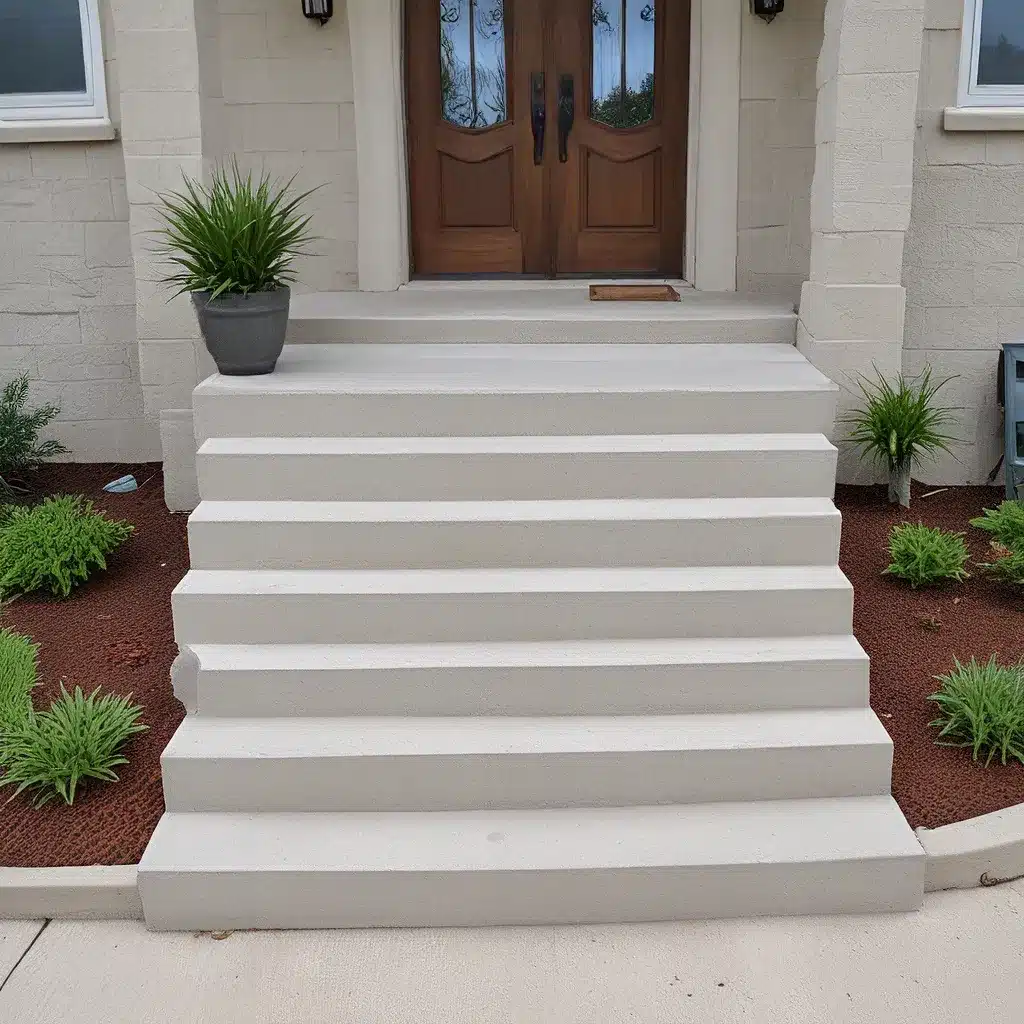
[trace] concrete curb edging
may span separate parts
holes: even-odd
[[[1024,876],[1024,804],[1018,804],[1005,809],[935,829],[918,828],[916,835],[926,853],[926,891],[994,885]]]
[[[0,920],[23,919],[109,920],[143,919],[143,911],[137,883],[137,865],[46,868],[0,868]]]

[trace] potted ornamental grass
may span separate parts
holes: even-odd
[[[252,375],[272,373],[283,348],[289,315],[290,286],[295,280],[294,262],[314,236],[309,232],[310,218],[299,211],[313,190],[296,194],[292,188],[294,179],[278,184],[264,174],[256,181],[235,163],[215,170],[208,185],[185,177],[183,189],[158,195],[163,226],[156,231],[160,239],[158,251],[174,269],[162,279],[178,295],[190,292],[205,344],[222,375]]]

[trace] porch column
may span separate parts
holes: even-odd
[[[858,392],[857,378],[872,373],[874,366],[889,376],[901,368],[905,299],[902,277],[904,238],[910,222],[917,107],[925,0],[827,0],[824,35],[817,73],[816,153],[811,204],[811,278],[802,286],[797,347],[841,388],[840,414],[850,409]],[[849,478],[856,464],[848,458],[841,460],[841,476]]]
[[[158,3],[129,0],[111,0],[121,95],[121,128],[126,172],[132,254],[135,268],[137,328],[145,413],[149,419],[160,420],[168,504],[173,508],[195,507],[195,450],[191,419],[191,389],[215,368],[204,347],[187,295],[168,301],[169,291],[157,282],[165,267],[155,256],[152,230],[160,223],[156,213],[156,192],[180,187],[183,173],[201,179],[220,153],[222,94],[216,5],[204,0],[162,0]]]

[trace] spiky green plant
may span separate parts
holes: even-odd
[[[947,378],[937,383],[933,381],[930,368],[926,368],[918,379],[910,379],[899,373],[893,384],[880,373],[875,381],[861,379],[860,385],[864,406],[843,421],[853,428],[849,438],[862,455],[886,467],[889,475],[889,500],[910,507],[910,471],[922,458],[933,457],[940,452],[952,453],[951,445],[957,440],[947,429],[955,422],[957,409],[936,404],[936,395],[954,378]]]
[[[940,716],[930,724],[940,729],[937,742],[971,749],[974,760],[984,759],[987,766],[997,757],[1005,766],[1011,758],[1024,762],[1024,674],[1020,665],[1007,666],[999,664],[993,655],[986,664],[973,659],[965,665],[955,658],[955,669],[947,675],[936,676],[941,688],[928,698],[939,706]]]
[[[5,733],[25,720],[31,711],[31,690],[36,686],[38,669],[38,648],[29,637],[23,636],[10,629],[0,630],[0,750],[3,746]]]
[[[92,503],[79,496],[59,496],[48,499],[35,507],[10,507],[7,520],[0,528],[0,597],[46,589],[58,597],[68,597],[73,589],[86,581],[95,570],[107,568],[106,557],[123,543],[133,531],[131,524],[106,518],[104,514],[93,509]]]
[[[18,479],[21,474],[34,468],[42,461],[69,451],[58,441],[53,439],[40,441],[39,434],[59,413],[59,407],[50,402],[31,410],[26,409],[30,389],[29,376],[25,373],[6,384],[0,394],[0,498],[25,490]]]
[[[883,573],[905,580],[915,588],[948,581],[961,581],[969,577],[966,567],[969,555],[962,533],[956,533],[918,524],[905,523],[892,527],[889,539],[890,564]]]
[[[978,564],[993,580],[1015,586],[1024,586],[1024,550],[1010,550],[993,541],[994,561]]]
[[[1012,551],[1024,551],[1024,501],[1014,500],[1006,500],[994,509],[985,509],[983,515],[970,521],[971,525],[992,534],[994,542]]]
[[[213,299],[223,294],[245,294],[276,290],[294,281],[293,263],[315,237],[309,232],[310,218],[299,212],[301,205],[315,189],[296,194],[292,190],[294,179],[276,184],[266,173],[255,182],[251,173],[243,174],[235,161],[229,166],[216,169],[208,186],[185,176],[183,190],[160,194],[158,211],[164,223],[156,232],[160,240],[156,249],[174,268],[162,280],[178,294],[186,292],[210,292]]]
[[[98,688],[86,697],[79,686],[70,694],[62,684],[61,695],[46,712],[31,712],[19,723],[5,731],[0,742],[0,786],[15,786],[14,796],[29,791],[37,808],[58,797],[72,805],[80,784],[90,779],[108,782],[117,781],[116,767],[129,763],[121,751],[126,740],[148,727],[138,721],[143,709],[132,703],[130,696],[100,695]]]

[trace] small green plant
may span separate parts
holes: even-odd
[[[79,496],[57,496],[34,507],[12,507],[5,524],[0,526],[0,597],[46,589],[58,597],[68,597],[73,589],[86,581],[95,570],[106,568],[106,556],[118,548],[132,533],[133,527],[129,523],[107,519],[105,515],[93,510],[92,503]]]
[[[2,746],[4,734],[13,727],[24,721],[31,712],[31,690],[36,686],[38,667],[38,648],[30,639],[9,629],[0,631],[0,750]]]
[[[876,381],[861,380],[860,385],[864,406],[844,421],[853,428],[849,438],[864,456],[885,466],[889,476],[889,500],[910,507],[910,471],[922,458],[933,457],[941,451],[952,454],[951,445],[957,440],[947,430],[956,419],[954,408],[937,405],[936,396],[953,378],[934,383],[930,369],[926,369],[916,381],[899,374],[892,384],[879,373]]]
[[[890,564],[884,573],[907,581],[915,588],[950,580],[961,581],[969,577],[966,567],[969,556],[963,534],[951,532],[918,524],[905,523],[893,527],[889,539]]]
[[[236,162],[229,167],[216,169],[208,186],[186,176],[183,190],[159,195],[164,226],[156,231],[161,240],[156,249],[175,269],[162,279],[179,294],[186,292],[211,292],[211,300],[223,294],[245,294],[278,290],[294,281],[293,261],[315,237],[309,231],[310,219],[298,210],[313,190],[297,194],[292,192],[293,179],[278,185],[265,174],[255,183],[251,173],[243,175]]]
[[[21,474],[33,469],[44,459],[67,453],[67,449],[57,440],[39,441],[39,433],[59,414],[59,406],[46,404],[31,410],[26,409],[29,392],[29,374],[24,374],[5,385],[0,395],[0,498],[12,496],[17,493],[26,491]]]
[[[98,688],[87,696],[77,686],[72,694],[61,685],[61,695],[47,711],[30,713],[22,722],[5,732],[0,743],[0,786],[15,786],[14,797],[27,791],[32,795],[34,805],[39,808],[58,796],[71,805],[81,783],[89,779],[110,782],[118,780],[115,768],[128,763],[121,750],[127,739],[148,728],[138,721],[143,709],[132,703],[130,696],[100,695]]]
[[[983,515],[970,521],[971,525],[992,534],[994,542],[1011,551],[1024,551],[1024,501],[1008,500],[993,509],[985,509]]]
[[[984,759],[987,766],[997,757],[1005,766],[1011,758],[1024,762],[1024,674],[1020,665],[1010,666],[999,665],[994,655],[986,664],[973,659],[965,665],[955,659],[955,669],[947,675],[936,676],[941,688],[928,698],[939,706],[940,717],[930,724],[940,729],[938,742],[971,749],[974,760]]]
[[[1019,586],[1024,586],[1024,550],[1011,550],[1004,547],[997,542],[993,542],[992,546],[995,554],[995,560],[988,563],[980,563],[980,567],[992,578],[999,582]]]

